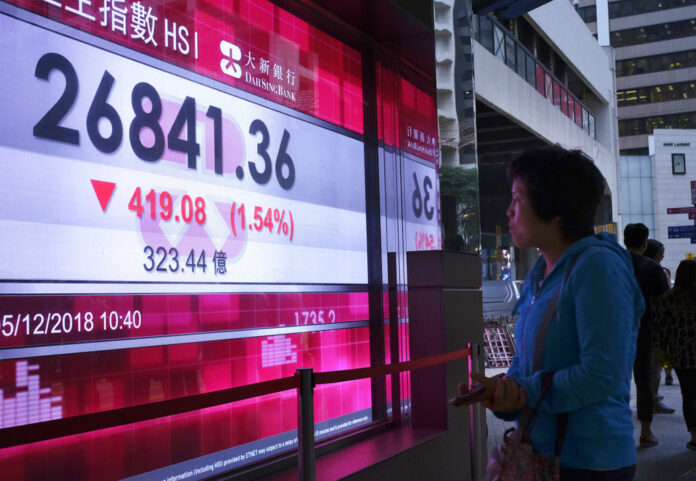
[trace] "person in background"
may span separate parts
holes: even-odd
[[[639,445],[644,448],[652,447],[658,444],[658,440],[652,432],[651,428],[654,406],[653,376],[655,355],[652,340],[654,326],[654,299],[668,291],[666,280],[662,270],[657,263],[643,255],[646,249],[649,232],[648,228],[642,223],[635,223],[626,225],[624,232],[624,242],[631,256],[635,276],[643,296],[646,308],[640,322],[640,328],[637,340],[635,360],[633,370],[637,394],[637,417],[641,425]]]
[[[665,249],[663,244],[659,241],[655,239],[648,239],[646,249],[643,255],[653,260],[659,265],[664,258]]]
[[[522,248],[538,248],[542,253],[528,274],[515,310],[519,315],[515,330],[518,348],[506,376],[496,380],[472,372],[471,378],[487,387],[485,405],[501,418],[518,421],[523,412],[537,404],[544,372],[554,371],[549,393],[544,399],[530,435],[535,452],[547,455],[554,455],[557,415],[569,412],[567,430],[560,455],[561,481],[629,481],[634,478],[636,455],[630,406],[630,381],[640,317],[644,309],[643,298],[633,276],[630,255],[617,243],[614,235],[604,232],[594,235],[594,217],[605,187],[605,181],[596,166],[578,152],[570,152],[558,147],[526,150],[510,163],[508,174],[512,184],[512,200],[507,212],[510,233],[515,245]],[[557,308],[546,335],[541,369],[535,372],[533,364],[537,331],[549,304],[559,291]],[[467,391],[464,382],[460,387],[460,393]]]
[[[654,361],[652,381],[653,383],[653,413],[671,414],[676,410],[667,406],[661,401],[665,398],[659,394],[659,390],[662,368],[667,365],[667,360],[664,356],[664,352],[660,349],[655,349],[654,354]],[[648,239],[646,249],[643,255],[653,260],[659,265],[664,258],[665,249],[663,244],[655,239]],[[672,286],[665,277],[668,288]],[[664,268],[661,274],[664,275]]]
[[[665,385],[673,385],[672,368],[668,363],[664,365],[665,375]],[[663,266],[663,271],[665,272],[665,276],[669,287],[672,288],[672,281],[671,272],[669,268]]]
[[[656,303],[657,309],[655,324],[656,344],[666,350],[672,366],[678,378],[682,395],[683,405],[683,414],[691,439],[686,446],[692,450],[696,450],[696,260],[682,260],[676,271],[674,287],[669,293],[657,299]]]

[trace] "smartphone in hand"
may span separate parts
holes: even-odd
[[[454,406],[469,405],[488,399],[489,395],[485,385],[476,383],[469,390],[450,399],[449,403]],[[503,377],[505,373],[501,373],[489,378],[493,381]]]

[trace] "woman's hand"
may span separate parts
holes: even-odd
[[[471,372],[471,379],[485,386],[487,395],[483,401],[483,406],[494,411],[508,413],[519,411],[526,406],[527,396],[525,390],[512,378],[506,376],[496,379],[489,378],[475,372]]]

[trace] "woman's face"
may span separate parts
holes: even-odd
[[[528,198],[526,184],[520,180],[514,180],[512,187],[512,200],[506,212],[509,222],[509,230],[515,245],[520,248],[531,247],[539,247],[543,241],[545,233],[550,227],[550,222],[543,221],[537,214],[531,205]]]

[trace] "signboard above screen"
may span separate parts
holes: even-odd
[[[4,168],[0,181],[0,202],[7,207],[0,215],[1,248],[11,261],[0,266],[0,279],[26,282],[149,283],[142,293],[182,284],[206,284],[245,283],[365,284],[367,271],[363,145],[358,134],[320,122],[310,122],[270,108],[267,102],[253,102],[103,50],[18,19],[0,13],[0,31],[13,32],[0,38],[2,57],[0,103],[9,114],[0,119],[0,157]]]
[[[415,86],[401,75],[378,63],[378,124],[379,140],[388,146],[394,147],[419,158],[427,161],[435,167],[439,160],[438,127],[436,104],[435,99],[431,95]]]
[[[436,103],[432,96],[419,89],[405,79],[400,78],[401,90],[399,116],[401,147],[404,151],[429,161],[434,164],[438,164],[439,156]]]
[[[363,133],[363,116],[361,62],[360,53],[265,0],[240,0],[233,2],[202,2],[191,1],[167,2],[162,0],[11,0],[10,3],[126,47],[176,65],[359,133]]]

